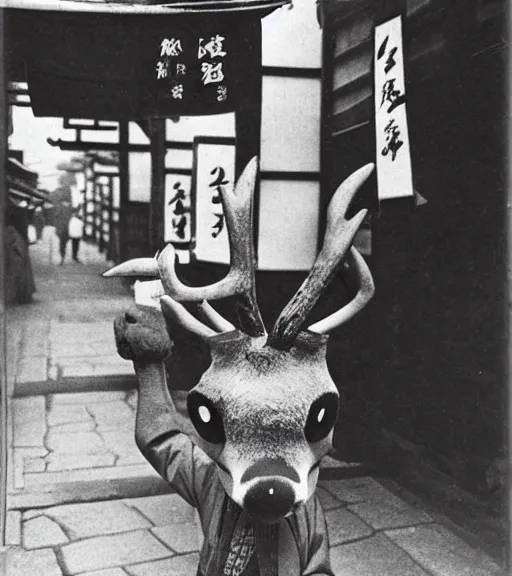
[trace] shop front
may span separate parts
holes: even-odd
[[[339,344],[356,360],[346,375],[351,408],[346,430],[351,454],[366,453],[378,456],[391,469],[405,473],[413,486],[443,486],[436,496],[454,502],[459,497],[443,488],[455,485],[481,498],[497,517],[504,512],[507,396],[506,189],[506,91],[507,81],[505,29],[506,2],[447,3],[434,1],[376,2],[321,1],[319,15],[324,28],[322,165],[324,186],[321,197],[327,202],[338,182],[362,162],[390,158],[391,131],[386,142],[379,141],[378,117],[381,106],[391,107],[383,85],[378,85],[378,69],[384,62],[390,70],[397,58],[396,46],[377,39],[381,25],[398,17],[402,27],[405,97],[400,104],[407,114],[408,133],[398,141],[397,161],[408,143],[414,196],[404,203],[399,186],[392,198],[384,196],[379,172],[366,197],[374,205],[368,227],[371,238],[370,265],[376,282],[376,296],[358,328]]]

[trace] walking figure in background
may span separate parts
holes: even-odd
[[[42,242],[42,236],[45,225],[46,224],[45,219],[44,211],[42,206],[37,206],[34,211],[33,222],[36,232],[36,238],[37,242]]]
[[[373,280],[365,262],[351,243],[367,212],[363,210],[350,219],[344,217],[354,195],[373,170],[373,165],[364,166],[341,184],[328,208],[325,242],[308,277],[277,320],[270,334],[266,332],[256,301],[252,220],[257,161],[253,158],[241,176],[234,191],[222,190],[232,262],[228,275],[213,285],[195,288],[182,284],[175,274],[175,252],[171,243],[154,259],[138,259],[121,264],[104,275],[157,276],[159,280],[136,285],[136,302],[146,306],[120,316],[114,324],[119,355],[134,362],[139,390],[135,435],[138,447],[152,465],[186,501],[198,510],[205,538],[198,569],[197,576],[332,576],[325,518],[318,498],[314,494],[322,458],[329,452],[340,397],[326,365],[327,333],[351,318],[364,307],[373,294]],[[331,315],[309,326],[307,316],[338,269],[346,280],[356,280],[357,288],[354,298]],[[194,349],[184,343],[183,333],[193,335],[207,345],[212,359],[187,395],[188,421],[175,408],[167,385],[178,391],[198,363]],[[205,300],[234,296],[238,314],[238,329],[212,308]],[[137,297],[137,286],[146,285],[148,299]]]
[[[80,245],[80,241],[83,235],[83,222],[78,216],[78,210],[76,207],[73,211],[73,214],[69,222],[68,230],[68,234],[71,239],[72,243],[72,257],[75,262],[80,263],[80,261],[78,258],[78,254]]]
[[[61,200],[55,209],[54,222],[57,235],[59,239],[59,250],[61,258],[60,264],[63,265],[65,260],[66,249],[69,238],[69,224],[73,211],[70,200]]]

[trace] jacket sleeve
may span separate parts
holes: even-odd
[[[135,364],[139,388],[135,433],[136,443],[143,455],[161,476],[173,487],[175,491],[194,507],[199,508],[202,494],[216,472],[214,464],[208,457],[183,431],[187,426],[187,422],[177,411],[167,388],[164,364]]]
[[[215,465],[192,441],[184,432],[194,430],[184,411],[178,411],[169,390],[165,362],[170,358],[174,364],[174,368],[179,368],[180,363],[171,352],[173,345],[170,339],[166,323],[161,313],[148,306],[139,306],[117,317],[114,323],[114,330],[118,352],[124,358],[133,361],[138,383],[138,396],[135,429],[135,441],[140,451],[155,469],[188,503],[197,508],[206,483],[216,472]],[[173,389],[176,393],[183,388],[183,376],[187,370],[173,370]],[[192,361],[186,357],[181,360],[182,365]]]
[[[307,549],[306,566],[302,576],[334,576],[331,566],[330,559],[329,542],[326,522],[322,507],[317,497],[313,496],[307,503],[305,509],[305,516],[307,533]]]
[[[187,435],[175,429],[170,424],[169,431],[152,441],[143,451],[144,456],[155,469],[173,488],[177,493],[191,505],[200,510],[206,487],[211,484],[212,477],[215,472],[214,464],[202,450],[194,444]]]

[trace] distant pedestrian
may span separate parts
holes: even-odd
[[[34,211],[33,222],[36,232],[36,237],[39,243],[42,239],[42,235],[45,224],[45,217],[44,212],[42,206],[37,206]]]
[[[80,261],[78,258],[78,253],[81,239],[83,235],[83,221],[79,218],[77,214],[78,210],[75,209],[70,219],[68,229],[68,234],[72,241],[72,255],[75,262],[80,263]]]
[[[63,200],[56,205],[54,213],[54,222],[56,233],[59,238],[59,248],[61,259],[60,265],[63,265],[65,260],[66,248],[69,238],[69,224],[73,211],[70,200]]]

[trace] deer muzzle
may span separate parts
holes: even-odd
[[[296,501],[296,492],[293,485],[300,482],[300,478],[296,470],[282,458],[265,458],[255,463],[246,470],[241,479],[242,484],[251,483],[243,499],[243,506],[246,511],[261,521],[267,523],[273,523],[285,516],[291,511]]]
[[[244,509],[251,515],[266,523],[274,523],[288,514],[292,509],[295,503],[295,492],[289,482],[285,478],[274,477],[272,478],[266,478],[253,485],[248,491],[244,500]]]

